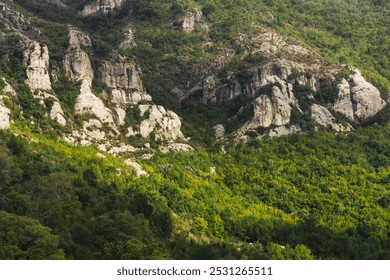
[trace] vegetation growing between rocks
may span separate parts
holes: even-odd
[[[73,13],[87,1],[70,1],[71,10],[62,14],[49,6],[38,6],[30,1],[6,1],[24,12],[34,14],[33,23],[45,31],[37,38],[49,46],[53,66],[61,63],[67,40],[67,31],[64,24],[71,24],[89,33],[94,44],[90,54],[94,70],[98,69],[102,59],[119,43],[123,36],[122,29],[130,19],[135,28],[136,46],[121,52],[141,65],[143,83],[155,102],[177,112],[183,119],[183,132],[197,148],[195,152],[162,154],[157,151],[151,159],[137,159],[149,176],[138,178],[122,157],[104,154],[94,146],[80,147],[67,145],[57,137],[64,129],[48,118],[44,107],[35,99],[26,85],[22,54],[15,38],[11,37],[0,49],[0,72],[15,88],[17,95],[12,102],[6,98],[2,101],[11,109],[12,131],[0,131],[0,259],[390,259],[390,112],[389,106],[347,135],[315,130],[313,119],[293,107],[290,124],[297,124],[307,132],[278,138],[250,139],[245,143],[214,142],[211,127],[222,123],[230,134],[252,117],[249,103],[254,98],[243,94],[229,100],[222,98],[219,103],[202,103],[202,92],[196,92],[184,100],[179,100],[172,86],[184,87],[198,78],[194,73],[225,46],[236,48],[235,37],[241,30],[250,33],[259,24],[303,41],[321,55],[324,64],[343,63],[360,67],[386,98],[389,87],[389,1],[351,0],[303,0],[209,0],[185,1],[131,0],[119,14],[83,19]],[[79,129],[90,115],[74,115],[74,107],[80,84],[69,81],[62,72],[52,84],[66,115]],[[249,67],[264,62],[263,56],[248,56],[242,63],[234,61],[219,72],[228,84],[230,72],[242,85],[250,81]],[[179,20],[189,8],[198,8],[212,25],[207,33],[197,27],[191,34],[180,31]],[[324,83],[314,97],[321,104],[333,103],[335,96],[335,86],[347,73],[343,73],[336,81]],[[294,85],[294,93],[303,109],[308,109],[314,101],[306,96],[313,90],[305,86]],[[148,141],[150,151],[158,148],[159,141],[152,132],[149,139],[141,139],[139,135],[128,137],[127,142],[141,148]],[[137,125],[148,116],[135,107],[127,110],[125,123]],[[104,88],[97,72],[93,86],[98,95]],[[259,90],[258,94],[270,94],[270,85]],[[289,79],[295,78],[301,73],[294,71]],[[110,131],[109,125],[105,123],[102,130]],[[207,42],[213,43],[209,49],[204,47]],[[0,92],[4,85],[0,78]]]

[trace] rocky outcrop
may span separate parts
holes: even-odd
[[[71,27],[69,31],[69,46],[63,61],[67,75],[74,81],[81,81],[80,93],[76,100],[75,109],[76,113],[88,116],[96,122],[101,124],[89,127],[88,132],[86,132],[84,126],[84,134],[81,130],[81,135],[76,135],[86,140],[92,138],[91,130],[101,128],[104,123],[106,123],[115,130],[116,126],[110,109],[106,107],[102,100],[92,92],[92,83],[94,75],[89,57],[87,53],[92,46],[92,42],[88,35]],[[100,139],[104,138],[103,133],[96,131],[94,136]]]
[[[190,145],[183,143],[176,143],[171,141],[166,144],[162,146],[161,145],[159,149],[162,153],[177,152],[193,152],[194,150]]]
[[[352,130],[352,127],[348,124],[347,123],[343,124],[338,123],[335,117],[330,113],[328,109],[322,106],[317,104],[313,104],[310,108],[311,114],[312,119],[318,124],[321,126],[325,127],[329,127],[334,130],[338,132],[348,132]]]
[[[9,129],[10,127],[10,113],[11,113],[9,109],[4,105],[2,99],[0,99],[0,129]]]
[[[213,127],[213,134],[215,139],[217,140],[222,139],[225,135],[225,128],[222,124],[218,124]]]
[[[183,140],[184,137],[181,131],[181,123],[179,117],[173,112],[165,109],[164,107],[155,105],[139,105],[140,112],[140,116],[145,118],[139,125],[130,127],[129,126],[127,136],[130,136],[140,134],[144,138],[149,138],[153,134],[155,139],[152,140]]]
[[[29,86],[34,98],[38,99],[41,105],[49,111],[48,116],[52,119],[56,120],[60,125],[65,126],[66,124],[66,120],[58,98],[52,93],[52,89],[49,72],[49,51],[47,47],[35,41],[29,41],[25,43],[24,57],[23,61],[26,67],[26,74],[27,78],[25,82]],[[47,108],[47,103],[51,103],[51,108]]]
[[[103,101],[92,93],[91,88],[87,80],[83,80],[81,85],[79,97],[78,95],[76,102],[75,109],[77,113],[84,114],[89,113],[93,119],[95,117],[103,123],[107,123],[111,125],[111,126],[115,126],[113,118],[110,110],[104,105]]]
[[[113,52],[108,60],[103,62],[101,69],[102,82],[112,89],[108,94],[113,105],[117,124],[120,125],[125,125],[126,107],[133,106],[142,103],[150,103],[152,100],[151,96],[146,93],[143,87],[139,72],[140,72],[136,64],[131,60]]]
[[[282,136],[289,135],[302,131],[302,129],[297,125],[291,125],[287,126],[281,126],[270,130],[267,134],[268,136],[273,137],[278,137]]]
[[[0,21],[1,25],[0,34],[1,34],[6,31],[19,31],[26,30],[30,25],[30,19],[26,18],[20,13],[12,9],[7,5],[1,2],[0,3]]]
[[[353,101],[356,107],[355,112],[356,118],[361,119],[365,119],[374,115],[386,106],[386,102],[382,99],[380,93],[378,89],[364,79],[359,70],[355,69],[353,75],[350,79],[351,89],[351,93]]]
[[[344,78],[338,86],[338,95],[335,103],[333,106],[334,110],[342,114],[351,120],[361,120],[366,119],[374,115],[386,106],[386,102],[381,97],[379,90],[371,84],[365,80],[358,69],[352,69],[353,73],[347,80]]]
[[[33,92],[36,90],[44,90],[48,91],[52,89],[51,84],[49,73],[49,52],[47,46],[41,44],[35,41],[32,41],[26,44],[24,52],[24,63],[27,69],[26,72],[27,77],[26,84],[28,84],[30,88]]]
[[[84,7],[80,13],[80,15],[85,16],[93,16],[101,14],[106,14],[114,12],[120,10],[126,0],[94,0],[94,1],[88,4]]]
[[[135,172],[137,177],[148,176],[150,175],[145,171],[142,168],[139,164],[129,159],[125,161],[125,164],[131,167],[132,167]]]
[[[203,16],[202,12],[197,9],[189,9],[191,10],[187,11],[185,15],[181,18],[180,23],[183,31],[190,33],[191,32],[198,26],[203,29],[208,30],[210,26],[210,24]]]
[[[125,28],[124,33],[124,40],[119,44],[119,48],[120,50],[124,50],[129,49],[135,46],[136,46],[135,40],[134,37],[134,29],[132,25],[129,25]]]
[[[84,33],[73,28],[70,28],[69,33],[69,45],[65,56],[63,61],[65,70],[67,74],[72,80],[77,81],[81,81],[86,80],[91,87],[94,75],[89,57],[87,51],[92,48],[92,44],[91,40],[88,35]]]
[[[4,83],[3,93],[4,91],[4,93],[8,93],[12,95],[12,96],[16,96],[17,94],[14,88],[3,78],[2,79]]]
[[[347,80],[343,79],[340,84],[339,83],[337,87],[338,89],[338,95],[335,103],[333,107],[333,110],[342,114],[348,118],[348,119],[353,120],[355,119],[354,114],[354,110],[353,106],[351,93],[350,88],[350,86]]]
[[[253,115],[252,119],[241,127],[238,132],[239,135],[245,134],[246,132],[251,130],[255,130],[260,127],[263,128],[267,128],[271,126],[282,126],[288,124],[290,121],[292,107],[291,106],[290,98],[282,93],[279,87],[273,86],[270,95],[262,94],[254,100],[253,105]]]

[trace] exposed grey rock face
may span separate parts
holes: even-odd
[[[353,120],[355,119],[354,115],[354,111],[351,94],[350,87],[349,83],[344,79],[343,79],[339,85],[337,87],[339,92],[335,103],[333,107],[335,111],[340,113],[347,117],[348,119]]]
[[[137,45],[136,44],[134,38],[134,33],[135,33],[132,25],[128,25],[125,29],[124,31],[124,35],[125,39],[119,44],[119,49],[121,50],[125,50],[133,47]]]
[[[49,54],[47,46],[41,44],[35,41],[32,41],[26,44],[26,48],[24,52],[24,63],[27,68],[26,73],[27,77],[26,84],[28,84],[30,88],[33,92],[36,90],[51,90],[51,83],[49,73]]]
[[[92,82],[94,74],[87,51],[92,47],[92,42],[88,35],[71,27],[69,31],[69,46],[63,60],[65,69],[68,76],[75,81],[81,81],[80,93],[76,100],[75,111],[80,114],[89,114],[89,115],[93,121],[101,123],[100,124],[89,127],[89,131],[88,133],[85,126],[84,130],[79,132],[81,135],[76,136],[86,141],[91,141],[93,136],[97,139],[103,139],[105,135],[99,131],[93,132],[96,135],[91,135],[90,131],[96,129],[101,128],[104,123],[108,123],[111,128],[116,129],[111,110],[104,105],[103,101],[92,92]]]
[[[297,125],[292,125],[290,126],[282,126],[271,129],[268,133],[269,136],[272,137],[278,137],[282,136],[289,135],[300,132],[301,130],[301,128]]]
[[[160,147],[159,149],[162,153],[177,152],[193,152],[194,150],[190,145],[183,143],[168,142],[168,143]]]
[[[1,31],[0,29],[0,34],[4,32],[5,31],[19,31],[27,29],[30,23],[29,19],[24,17],[22,14],[11,9],[5,4],[0,2],[0,22],[2,26]]]
[[[110,110],[104,105],[103,101],[92,93],[91,88],[87,80],[83,80],[81,86],[80,90],[80,94],[77,98],[75,108],[76,112],[82,114],[89,113],[95,116],[103,123],[108,123],[113,126],[115,126],[113,118]]]
[[[131,167],[135,170],[137,178],[138,177],[146,176],[146,177],[150,175],[145,171],[142,168],[139,164],[129,159],[125,161],[125,164]]]
[[[254,130],[260,127],[263,128],[267,128],[272,125],[279,126],[287,125],[290,121],[292,107],[291,106],[291,101],[289,97],[283,94],[279,87],[273,86],[270,96],[263,94],[254,100],[253,105],[253,109],[254,113],[253,118],[242,126],[238,131],[238,135],[244,135],[247,131]]]
[[[179,117],[173,112],[165,109],[164,107],[155,105],[138,105],[142,116],[148,116],[145,120],[141,121],[140,125],[137,127],[129,127],[127,136],[139,134],[144,138],[149,138],[152,133],[154,133],[155,139],[166,140],[183,140],[184,137],[181,131],[181,123]]]
[[[348,124],[339,124],[336,119],[329,111],[329,110],[322,106],[317,104],[313,104],[310,109],[311,113],[311,116],[314,121],[321,126],[327,127],[331,127],[334,130],[340,132],[348,132],[352,130],[352,127]]]
[[[365,119],[374,115],[386,106],[386,102],[381,97],[379,90],[365,80],[358,69],[353,69],[353,74],[349,77],[348,81],[344,79],[342,81],[338,86],[339,92],[335,103],[333,109],[349,118],[350,120]]]
[[[10,113],[11,113],[9,109],[4,105],[2,99],[0,99],[0,129],[9,129],[10,127]]]
[[[80,13],[83,16],[91,16],[101,14],[106,14],[111,13],[115,11],[118,11],[123,5],[125,1],[126,0],[96,0],[86,5]]]
[[[91,87],[94,75],[89,57],[87,52],[92,46],[91,40],[88,35],[84,33],[73,28],[70,28],[69,33],[69,46],[63,61],[65,70],[67,74],[72,80],[77,81],[81,81],[86,80]]]
[[[5,85],[3,91],[5,93],[9,93],[14,96],[16,96],[17,93],[16,92],[12,86],[3,78],[1,79],[3,80]]]
[[[51,83],[49,73],[49,51],[47,47],[35,41],[25,41],[24,62],[27,68],[26,72],[27,78],[25,82],[29,86],[34,98],[38,99],[41,105],[47,109],[50,109],[48,115],[51,119],[55,119],[60,125],[65,126],[67,121],[64,117],[64,113],[57,97],[51,93],[52,91]],[[52,104],[51,108],[46,108],[45,100],[49,100]]]
[[[203,16],[202,12],[197,9],[190,9],[181,20],[181,26],[184,32],[192,32],[195,28],[197,25],[204,29],[208,29],[210,25],[210,24]]]
[[[135,63],[129,59],[122,56],[116,53],[112,53],[109,59],[103,62],[101,69],[102,82],[111,88],[111,92],[108,94],[113,105],[117,124],[123,126],[126,114],[126,108],[141,103],[150,103],[152,100],[151,96],[146,93],[143,87],[139,72],[140,71]]]
[[[35,90],[33,93],[34,98],[38,100],[41,105],[45,108],[49,110],[48,114],[47,115],[52,119],[57,121],[60,125],[65,126],[67,122],[64,116],[64,113],[62,109],[59,101],[57,97],[51,93],[41,90]],[[46,105],[47,101],[50,101],[47,103],[51,103],[51,107],[49,108],[48,109]]]
[[[371,84],[364,79],[359,70],[355,69],[353,75],[350,80],[351,84],[351,94],[354,102],[356,106],[355,116],[359,119],[365,119],[374,115],[386,106],[386,102],[381,98],[379,90]]]
[[[215,139],[217,140],[223,138],[225,135],[225,129],[223,125],[221,124],[219,124],[213,127],[213,134]]]

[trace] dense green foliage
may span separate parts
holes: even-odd
[[[244,258],[311,259],[386,259],[390,258],[389,226],[390,166],[390,127],[386,125],[362,129],[347,136],[324,132],[298,135],[234,145],[227,148],[227,153],[198,151],[193,153],[157,154],[153,159],[144,161],[142,165],[151,176],[138,178],[133,175],[131,168],[123,164],[123,159],[110,157],[104,159],[94,156],[98,152],[93,148],[69,147],[64,144],[48,141],[35,135],[37,142],[28,144],[25,139],[2,133],[0,144],[0,206],[1,214],[18,231],[17,225],[25,223],[32,227],[28,237],[35,241],[24,246],[23,240],[4,238],[4,228],[0,233],[1,248],[17,247],[15,258],[59,258],[62,249],[66,258],[87,259]],[[51,249],[45,254],[33,248],[40,238],[53,240],[46,243]],[[209,168],[215,166],[216,174]],[[58,236],[59,248],[55,243]]]
[[[102,59],[122,38],[122,29],[130,19],[136,30],[136,46],[122,53],[141,64],[145,86],[155,102],[175,110],[183,119],[183,132],[198,146],[196,152],[164,154],[156,153],[152,159],[138,160],[150,176],[138,178],[132,168],[124,164],[124,158],[107,155],[103,159],[95,147],[74,147],[53,139],[61,132],[55,121],[49,120],[43,107],[34,99],[25,83],[25,67],[22,63],[22,53],[16,39],[12,37],[0,49],[0,75],[12,83],[18,93],[13,102],[5,97],[4,101],[12,110],[12,132],[0,132],[0,259],[336,259],[390,259],[390,110],[388,106],[349,135],[337,135],[325,131],[315,132],[311,118],[297,110],[292,111],[292,123],[298,123],[309,132],[276,139],[250,140],[246,144],[213,143],[211,127],[222,122],[230,133],[251,117],[250,110],[240,110],[251,98],[243,95],[217,104],[204,104],[196,94],[181,102],[172,91],[173,85],[185,86],[195,78],[193,72],[225,45],[232,46],[236,32],[251,32],[258,23],[304,41],[318,52],[325,63],[345,63],[360,67],[368,78],[386,95],[389,87],[389,1],[371,0],[197,0],[131,0],[119,14],[83,19],[73,14],[88,1],[69,1],[73,10],[59,14],[53,7],[36,5],[33,1],[6,1],[11,5],[33,16],[32,23],[42,29],[42,33],[30,35],[49,46],[53,66],[61,64],[67,41],[67,33],[64,24],[71,24],[90,33],[94,46],[90,54],[93,66],[97,70]],[[73,115],[79,84],[71,82],[59,72],[53,87],[69,120],[82,127],[82,117]],[[191,33],[181,32],[177,22],[191,6],[199,8],[211,24],[209,32],[197,29]],[[316,96],[318,102],[324,104],[334,102],[336,81],[324,87]],[[294,91],[301,104],[308,108],[313,101],[307,98],[309,88],[296,85]],[[125,124],[139,124],[142,120],[138,107],[127,109]],[[233,64],[229,66],[242,84],[248,82],[247,68]],[[99,93],[104,86],[98,83],[99,71],[95,72],[94,90]],[[136,146],[142,146],[144,141],[135,136],[127,140]],[[213,48],[206,55],[203,43],[213,41]],[[153,149],[157,146],[155,139],[149,139]],[[253,58],[248,64],[260,62]],[[0,91],[4,85],[0,79]]]

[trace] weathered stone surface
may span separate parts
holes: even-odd
[[[311,114],[312,119],[318,124],[321,126],[325,127],[329,127],[336,131],[341,132],[346,132],[351,131],[352,127],[348,124],[343,124],[337,123],[337,121],[335,117],[329,112],[329,110],[322,106],[317,104],[313,104],[310,108]]]
[[[109,95],[111,101],[114,106],[113,110],[115,113],[115,119],[118,125],[124,125],[124,122],[126,114],[126,108],[141,103],[150,103],[152,100],[151,96],[146,93],[143,87],[142,81],[140,77],[140,71],[135,63],[131,60],[116,53],[112,53],[108,60],[104,61],[100,69],[102,78],[102,82],[111,88]]]
[[[3,91],[5,93],[9,93],[14,96],[18,95],[17,94],[13,87],[4,79],[6,78],[2,78],[3,82],[4,80],[5,85]]]
[[[137,178],[138,177],[146,176],[146,177],[150,175],[145,171],[142,168],[139,164],[129,159],[125,161],[125,164],[131,167],[135,170]]]
[[[181,123],[179,118],[174,112],[167,110],[162,106],[150,105],[139,105],[140,113],[141,116],[145,116],[147,113],[147,118],[140,123],[139,127],[129,127],[127,136],[139,134],[144,138],[147,138],[153,133],[156,141],[157,139],[164,140],[180,140],[185,139],[181,131]]]
[[[110,125],[114,125],[114,121],[110,110],[104,105],[103,101],[92,93],[90,86],[87,80],[83,80],[81,86],[80,90],[80,94],[77,98],[75,108],[76,112],[82,114],[89,113],[95,115],[101,122],[105,123],[109,123]]]
[[[26,44],[24,52],[24,63],[27,68],[26,73],[27,77],[26,84],[28,84],[32,92],[38,89],[43,90],[51,90],[51,83],[49,73],[49,53],[48,49],[46,45],[42,45],[38,42],[32,41]]]
[[[69,33],[69,46],[66,52],[66,54],[63,60],[65,70],[67,74],[71,79],[75,81],[79,81],[86,80],[91,87],[94,75],[89,57],[86,51],[87,50],[92,47],[92,42],[88,35],[84,33],[73,28],[70,28]]]
[[[274,86],[270,95],[263,94],[256,98],[253,104],[253,108],[254,114],[252,119],[241,127],[238,131],[238,135],[242,135],[249,131],[260,127],[265,128],[272,126],[270,125],[280,126],[288,124],[290,121],[292,107],[290,105],[289,101],[289,97],[283,94],[279,87]]]
[[[386,102],[382,99],[380,93],[378,89],[364,79],[359,70],[355,69],[353,75],[350,80],[351,86],[351,92],[354,104],[356,104],[355,116],[359,119],[365,119],[374,115],[386,106]]]
[[[51,109],[49,113],[49,117],[52,119],[58,120],[57,121],[60,125],[65,126],[67,122],[64,116],[64,113],[59,102],[58,101],[54,101]]]
[[[136,91],[144,91],[138,68],[133,61],[116,53],[113,53],[108,60],[104,61],[101,68],[102,80],[106,85],[112,88],[130,89]]]
[[[131,60],[116,53],[113,53],[108,60],[104,61],[101,68],[102,80],[106,85],[112,88],[111,95],[111,99],[112,103],[123,109],[127,106],[135,105],[141,102],[144,103],[148,103],[152,101],[152,97],[145,92],[140,76],[140,71],[135,63]]]
[[[9,109],[4,105],[1,99],[0,100],[0,129],[9,129],[10,127],[10,113],[11,113]]]
[[[338,86],[339,92],[335,103],[333,109],[338,112],[343,114],[351,120],[361,119],[365,119],[374,115],[386,106],[386,102],[381,97],[379,90],[370,83],[366,81],[358,69],[352,69],[353,73],[346,81],[344,78]]]
[[[177,152],[193,152],[194,150],[190,145],[183,143],[168,142],[168,143],[160,147],[159,149],[162,153]]]
[[[333,107],[334,110],[342,114],[348,118],[352,120],[354,120],[354,111],[351,94],[350,90],[350,86],[347,80],[343,79],[339,85],[337,86],[338,90],[338,95],[335,103]]]
[[[50,93],[52,90],[49,72],[49,51],[47,47],[35,41],[25,41],[24,59],[23,61],[27,68],[26,71],[27,78],[26,83],[29,86],[34,98],[38,99],[41,105],[46,108],[45,100],[49,100],[52,104],[48,116],[53,119],[57,120],[60,125],[65,126],[66,122],[65,116],[58,99],[54,94]],[[8,84],[8,89],[12,91],[12,89]]]
[[[268,135],[271,137],[278,137],[292,134],[297,133],[301,131],[301,128],[297,125],[292,125],[288,126],[282,126],[272,129],[268,132]]]
[[[80,13],[83,16],[91,16],[95,15],[113,13],[111,12],[117,11],[121,8],[125,1],[126,0],[96,0],[86,5]]]
[[[219,139],[223,138],[225,135],[225,129],[223,125],[221,124],[219,124],[213,127],[213,132],[214,138],[218,140]]]
[[[120,44],[118,49],[125,50],[133,47],[137,45],[136,44],[134,38],[134,33],[135,33],[134,29],[132,25],[128,25],[125,29],[124,32],[124,36],[125,38]]]
[[[30,20],[29,19],[25,17],[20,13],[12,9],[7,5],[4,3],[0,2],[0,22],[2,26],[1,31],[0,29],[0,34],[4,32],[5,31],[19,31],[27,29],[30,24]]]
[[[197,25],[204,29],[208,29],[210,25],[210,24],[203,16],[202,12],[197,9],[190,9],[181,20],[181,26],[184,32],[192,32],[195,28]]]

